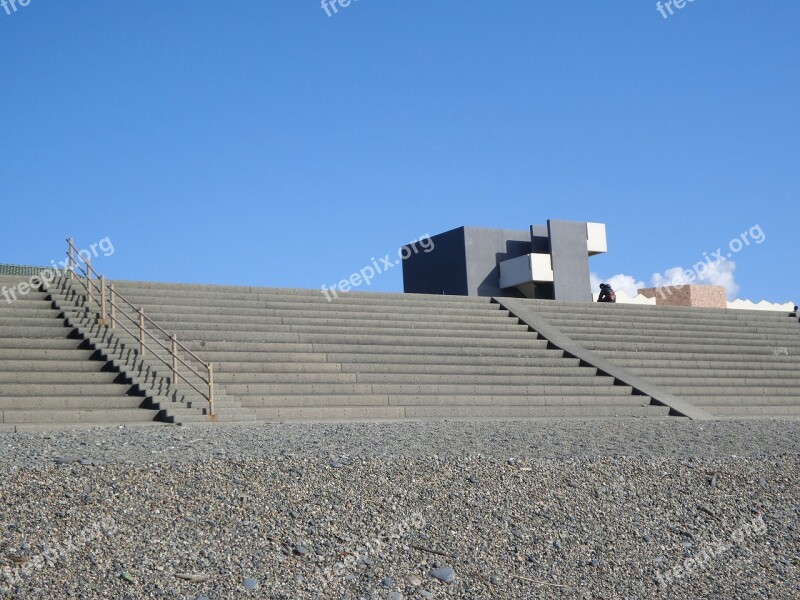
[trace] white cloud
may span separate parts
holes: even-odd
[[[623,293],[632,298],[638,294],[638,289],[646,287],[660,287],[664,286],[693,284],[698,285],[711,285],[724,287],[728,299],[735,299],[740,287],[735,280],[734,272],[736,268],[736,262],[728,260],[716,263],[702,263],[695,265],[696,269],[685,269],[679,266],[668,269],[663,273],[653,273],[650,286],[630,275],[618,274],[610,278],[603,278],[594,273],[589,274],[593,293],[599,292],[599,283],[609,283],[615,291]]]
[[[654,273],[651,280],[653,287],[692,284],[721,286],[725,288],[727,299],[734,299],[740,288],[735,279],[734,272],[737,264],[733,261],[724,261],[715,263],[698,263],[697,270],[674,267],[667,270],[663,273]]]
[[[591,288],[593,293],[598,293],[600,283],[608,283],[616,292],[620,292],[632,298],[638,294],[638,289],[645,287],[644,282],[636,280],[633,276],[622,274],[615,275],[610,278],[601,278],[593,272],[590,275]]]

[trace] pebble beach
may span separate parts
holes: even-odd
[[[800,598],[800,420],[695,421],[630,419],[624,420],[458,421],[444,422],[276,424],[253,426],[110,428],[78,431],[0,434],[0,598],[368,598],[395,600],[417,598]]]

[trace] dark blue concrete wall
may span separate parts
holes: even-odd
[[[467,270],[467,260],[465,251],[464,228],[460,227],[431,237],[433,248],[430,252],[414,252],[412,247],[402,255],[409,257],[403,260],[403,274],[404,292],[409,293],[468,295]]]

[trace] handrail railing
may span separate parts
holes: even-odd
[[[213,363],[204,361],[183,344],[178,341],[176,335],[168,332],[144,314],[144,309],[136,306],[115,290],[114,284],[106,285],[105,277],[99,274],[91,265],[91,258],[87,257],[84,262],[86,269],[75,260],[74,254],[76,250],[72,238],[68,238],[68,268],[70,280],[76,278],[86,291],[87,301],[94,302],[95,290],[99,299],[100,311],[98,317],[99,323],[113,329],[118,326],[134,338],[138,339],[140,356],[145,356],[148,350],[159,360],[171,369],[174,383],[179,383],[178,364],[182,365],[207,385],[207,391],[201,390],[185,377],[184,382],[208,400],[210,416],[216,416],[215,407]],[[170,354],[170,362],[163,358],[145,342],[146,335]],[[177,353],[179,349],[204,367],[206,375],[200,373]],[[145,326],[146,321],[170,340],[170,346],[166,345]],[[117,313],[134,323],[138,329],[135,333],[121,323]],[[114,301],[119,300],[136,312],[137,316],[133,317],[121,306]],[[93,281],[92,274],[98,279]],[[94,282],[99,280],[99,286]]]

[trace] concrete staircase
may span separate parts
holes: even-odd
[[[550,324],[583,346],[718,417],[798,417],[800,412],[800,323],[783,313],[725,309],[711,309],[613,304],[586,304],[525,300],[525,304],[532,308]]]
[[[7,296],[13,301],[0,297],[0,431],[17,431],[56,427],[63,428],[120,425],[138,425],[153,424],[160,411],[148,406],[148,400],[127,377],[115,369],[92,348],[76,336],[75,330],[67,325],[42,291],[31,291],[25,295]],[[14,289],[21,280],[15,276],[0,276],[0,286]]]
[[[391,294],[350,293],[328,302],[319,291],[148,283],[115,281],[116,289],[208,362],[215,362],[217,379],[227,394],[261,421],[316,419],[482,418],[667,416],[668,408],[651,404],[649,396],[635,395],[632,389],[555,349],[488,298]]]
[[[223,386],[215,386],[215,416],[210,415],[206,381],[189,371],[185,364],[178,363],[179,381],[172,381],[171,357],[166,349],[171,345],[169,339],[147,322],[146,328],[157,337],[158,342],[146,335],[145,342],[149,348],[142,354],[135,324],[121,314],[122,308],[136,320],[136,312],[118,297],[117,327],[113,328],[98,323],[99,311],[95,296],[94,301],[86,297],[85,289],[78,281],[64,277],[49,285],[49,299],[60,309],[67,324],[75,328],[75,332],[103,355],[113,367],[123,373],[142,391],[148,396],[148,405],[159,409],[159,420],[180,425],[208,425],[216,423],[252,422],[256,419],[252,411],[242,408],[239,402],[227,396]],[[204,368],[183,353],[182,358],[197,371]]]

